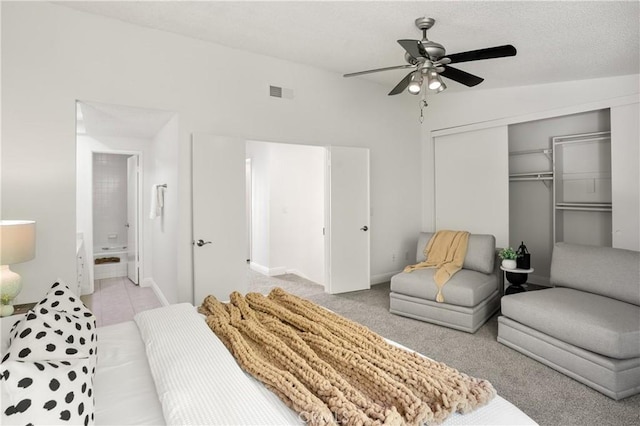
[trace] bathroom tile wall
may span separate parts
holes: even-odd
[[[95,153],[93,157],[93,238],[94,246],[99,247],[106,245],[127,245],[127,229],[125,225],[127,221],[127,159],[128,155]]]

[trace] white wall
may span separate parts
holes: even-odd
[[[178,166],[179,148],[176,142],[179,134],[179,122],[178,117],[174,115],[156,135],[153,140],[151,153],[152,171],[152,182],[144,186],[145,194],[151,194],[151,184],[167,184],[164,194],[164,204],[162,216],[153,219],[149,218],[149,209],[144,210],[143,218],[148,223],[152,234],[152,247],[145,249],[145,256],[151,255],[152,261],[152,269],[146,276],[153,281],[167,301],[174,302],[178,300],[178,271],[177,264],[179,239],[178,235],[179,211],[179,185]],[[148,200],[150,206],[150,195]]]
[[[576,81],[488,90],[479,88],[465,89],[455,92],[446,91],[440,94],[430,97],[425,122],[422,128],[423,198],[422,229],[427,230],[434,230],[434,150],[431,132],[446,129],[478,123],[503,120],[503,124],[510,124],[509,119],[525,121],[598,109],[607,108],[609,103],[616,103],[616,98],[639,94],[640,75],[630,75],[600,79]],[[538,118],[527,118],[538,114]],[[492,164],[485,164],[489,169]]]
[[[127,222],[127,155],[100,153],[94,153],[93,158],[93,229],[94,245],[99,246],[127,246],[127,230],[125,226]]]
[[[252,160],[255,203],[252,203],[255,213],[254,242],[254,256],[268,263],[258,263],[256,259],[251,262],[258,270],[274,274],[280,274],[286,272],[298,274],[320,284],[324,284],[324,236],[322,231],[324,226],[324,187],[325,149],[321,147],[259,142],[247,142],[247,154]]]
[[[388,88],[359,79],[345,79],[339,74],[132,25],[43,2],[2,2],[2,218],[36,219],[38,226],[36,259],[14,267],[23,276],[25,287],[17,303],[38,299],[57,275],[71,282],[75,279],[75,99],[172,111],[179,115],[179,161],[176,190],[179,227],[177,234],[175,292],[166,298],[171,302],[192,300],[191,241],[190,133],[197,132],[239,136],[246,139],[317,145],[361,146],[371,149],[371,218],[372,277],[380,279],[401,268],[405,262],[392,262],[392,253],[413,252],[420,223],[420,131],[414,98],[386,96]],[[269,84],[293,88],[294,99],[269,98]],[[260,64],[260,68],[239,66],[246,63]]]
[[[277,144],[272,159],[272,182],[275,186],[271,193],[271,243],[273,248],[272,259],[274,265],[283,265],[287,270],[301,275],[320,284],[324,284],[324,238],[322,232],[324,225],[324,168],[325,148],[282,144]]]

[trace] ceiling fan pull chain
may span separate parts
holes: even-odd
[[[423,123],[424,119],[424,113],[423,115],[424,108],[428,106],[426,99],[426,97],[420,101],[420,116],[419,120],[421,124]]]

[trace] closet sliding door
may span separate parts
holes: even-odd
[[[484,129],[434,137],[435,179],[435,222],[436,230],[466,230],[472,233],[493,234],[496,238],[497,247],[507,247],[509,243],[509,192],[508,169],[508,130],[506,125]]]
[[[639,251],[640,247],[640,145],[639,117],[640,113],[639,103],[611,107],[611,157],[612,179],[612,243],[613,247]]]

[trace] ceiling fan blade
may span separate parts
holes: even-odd
[[[406,64],[402,65],[382,68],[376,69],[357,72],[345,74],[344,73],[343,77],[351,77],[366,74],[397,69],[403,69],[415,67],[414,65]]]
[[[408,86],[411,81],[411,78],[414,72],[415,71],[413,71],[409,73],[394,87],[390,93],[389,91],[389,96],[398,94],[403,92]]]
[[[482,49],[464,52],[449,55],[445,56],[450,59],[452,63],[456,63],[480,60],[498,58],[511,56],[515,56],[517,52],[516,48],[511,45],[500,46]]]
[[[428,55],[421,42],[417,40],[408,40],[404,39],[402,40],[398,40],[398,42],[406,51],[410,55],[414,58],[424,57],[428,58]]]
[[[442,76],[450,79],[456,81],[469,87],[475,86],[481,83],[484,79],[474,75],[458,69],[449,66],[445,66],[445,70],[439,74]]]

